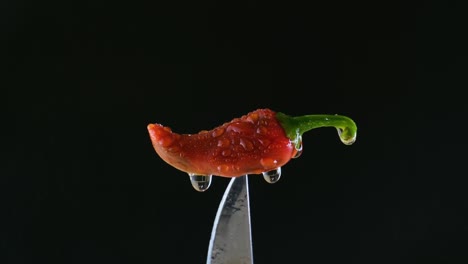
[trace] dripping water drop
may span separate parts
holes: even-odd
[[[268,183],[272,184],[278,182],[281,176],[281,167],[276,168],[276,169],[265,172],[262,173],[264,178]]]
[[[189,173],[190,180],[192,185],[194,189],[200,192],[204,192],[205,191],[210,187],[212,180],[212,175],[201,175],[193,174]]]
[[[295,154],[292,158],[297,158],[301,156],[303,151],[303,147],[302,140],[299,144],[299,146],[295,145],[297,146],[295,148],[297,152]]]
[[[297,158],[301,156],[303,148],[302,137],[298,132],[297,135],[294,141],[293,142],[295,148],[297,152],[296,153],[292,158]]]
[[[343,144],[348,145],[352,145],[356,140],[356,135],[355,135],[351,138],[347,139],[343,138],[342,133],[343,133],[343,129],[339,128],[337,128],[337,131],[341,141],[342,141]]]

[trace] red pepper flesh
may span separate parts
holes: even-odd
[[[209,131],[202,131],[196,134],[175,134],[171,129],[160,124],[149,124],[147,127],[154,149],[163,160],[174,167],[189,174],[207,176],[215,175],[225,177],[237,177],[249,174],[258,174],[276,169],[284,165],[297,154],[298,149],[302,147],[302,134],[312,129],[322,127],[336,127],[341,140],[346,145],[352,145],[356,139],[357,128],[353,120],[345,116],[333,115],[310,115],[293,117],[267,109],[258,109],[224,124]]]
[[[294,145],[286,135],[285,131],[276,117],[276,113],[269,109],[260,109],[235,119],[209,131],[202,131],[196,134],[176,134],[168,127],[158,124],[149,124],[147,128],[154,148],[157,153],[165,162],[178,169],[185,172],[198,175],[215,175],[225,177],[236,177],[248,174],[257,174],[275,169],[284,165],[295,155],[297,151]]]

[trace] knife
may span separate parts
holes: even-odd
[[[251,229],[250,208],[248,180],[248,175],[237,177],[231,179],[225,191],[220,203],[214,222],[208,249],[207,264],[253,264],[252,243]]]

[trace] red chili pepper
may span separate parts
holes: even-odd
[[[309,115],[297,117],[291,117],[282,113],[273,111],[269,109],[259,109],[224,124],[209,131],[202,131],[196,134],[179,134],[172,132],[170,128],[159,124],[149,124],[147,128],[154,148],[158,155],[166,162],[172,166],[191,175],[208,176],[236,177],[251,174],[259,174],[279,168],[289,162],[291,158],[297,157],[302,151],[302,133],[315,128],[330,126],[337,128],[342,142],[349,145],[355,141],[357,128],[354,122],[348,117],[336,115]]]

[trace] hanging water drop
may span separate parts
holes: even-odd
[[[296,144],[296,151],[297,151],[292,158],[295,159],[299,158],[302,154],[302,142],[301,140],[299,147]]]
[[[337,128],[337,131],[341,141],[342,141],[343,144],[348,145],[352,145],[356,140],[356,134],[351,138],[347,139],[342,136],[343,133],[343,129],[339,128]]]
[[[292,142],[294,145],[296,151],[297,151],[294,156],[291,157],[293,158],[298,158],[302,153],[303,144],[302,143],[302,135],[300,135],[297,131],[296,137]]]
[[[268,183],[272,184],[278,182],[281,176],[281,167],[276,168],[276,169],[265,172],[262,173],[264,178]]]
[[[189,173],[190,180],[192,185],[194,189],[200,192],[204,192],[205,191],[210,187],[212,179],[212,175],[201,175],[191,174]]]

